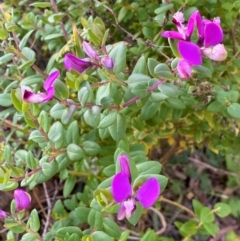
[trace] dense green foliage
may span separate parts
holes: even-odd
[[[6,218],[4,226],[10,230],[7,235],[7,240],[17,240],[15,233],[25,234],[18,239],[24,241],[47,240],[71,241],[156,240],[166,241],[179,240],[208,240],[210,236],[215,237],[219,231],[219,220],[231,214],[232,219],[240,217],[239,183],[240,167],[239,128],[240,110],[239,85],[240,77],[238,13],[240,1],[191,0],[151,1],[144,0],[134,1],[120,0],[114,1],[54,0],[41,2],[10,0],[0,5],[1,14],[0,29],[1,49],[0,56],[0,108],[1,133],[0,158],[0,191],[10,192],[18,187],[22,187],[29,192],[43,186],[47,201],[43,204],[49,211],[43,217],[35,207],[31,212],[28,221],[24,220],[24,212],[16,213],[15,200],[11,204],[11,217]],[[196,9],[208,20],[219,15],[224,33],[224,44],[229,56],[222,62],[215,62],[204,57],[203,66],[195,66],[192,78],[187,81],[180,78],[176,71],[176,60],[168,41],[159,35],[162,31],[175,29],[172,19],[174,13],[179,10],[183,11],[186,21]],[[153,208],[145,209],[138,203],[135,212],[128,220],[118,221],[116,217],[119,207],[112,197],[111,184],[114,175],[120,171],[117,159],[120,154],[128,154],[130,162],[133,190],[136,191],[149,177],[155,177],[161,186],[161,195]],[[80,73],[72,69],[68,72],[64,67],[64,55],[69,52],[80,58],[86,57],[81,44],[85,39],[101,56],[109,55],[114,61],[114,68],[94,67]],[[28,103],[23,99],[21,87],[26,86],[35,92],[43,91],[43,82],[52,71],[58,69],[62,73],[54,84],[56,98],[44,103]],[[189,215],[171,219],[164,214],[174,214],[165,204],[180,208]],[[230,230],[227,241],[237,240],[237,234]],[[55,190],[49,199],[47,188],[53,185]],[[175,225],[172,233],[166,231],[166,225],[172,226],[172,221]],[[199,182],[198,191],[194,190],[194,181]],[[202,203],[200,192],[209,202]],[[62,190],[62,197],[57,200],[56,196]],[[217,177],[215,182],[210,178],[215,178],[214,173]],[[228,194],[226,190],[233,190]]]

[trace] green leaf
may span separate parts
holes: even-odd
[[[94,156],[98,154],[101,149],[101,148],[96,142],[92,141],[85,141],[82,143],[82,147],[84,152],[87,156]]]
[[[51,3],[49,2],[36,2],[29,5],[30,6],[34,6],[40,8],[44,8],[51,7]]]
[[[26,47],[24,46],[28,43],[27,42],[29,39],[31,35],[34,31],[35,30],[32,30],[28,32],[27,33],[21,40],[19,44],[19,48],[22,49],[24,48],[22,47]]]
[[[215,237],[218,232],[219,232],[219,228],[216,224],[212,223],[204,223],[203,226],[206,230],[211,236]]]
[[[91,209],[88,216],[88,222],[91,227],[94,228],[94,227],[101,230],[103,227],[103,220],[101,212],[98,211],[94,209]]]
[[[147,75],[148,73],[146,60],[144,56],[141,56],[138,60],[132,72],[132,74],[137,73],[139,73]]]
[[[159,162],[155,161],[147,161],[149,162],[145,162],[138,164],[137,163],[137,167],[136,165],[139,175],[152,174],[159,174],[161,170],[161,164]]]
[[[113,241],[115,240],[104,232],[100,231],[97,231],[92,234],[93,241]]]
[[[27,155],[26,162],[29,168],[33,170],[37,168],[39,164],[38,160],[34,157],[31,151],[29,151]]]
[[[131,224],[135,226],[139,221],[142,215],[144,210],[142,206],[138,201],[136,204],[136,209],[128,220]]]
[[[149,99],[146,104],[142,107],[141,112],[141,117],[145,120],[147,120],[154,116],[157,111],[159,107],[159,103],[155,103],[150,101]]]
[[[109,56],[113,58],[114,60],[114,65],[113,72],[116,74],[121,72],[125,69],[126,63],[126,47],[124,43],[125,42],[120,42],[122,43],[119,43],[110,51]]]
[[[156,240],[156,235],[154,231],[152,230],[148,230],[140,240],[141,241],[147,241],[154,240],[152,241]]]
[[[22,112],[22,103],[17,96],[18,93],[17,90],[13,89],[11,91],[11,100],[15,108],[20,112]]]
[[[36,60],[36,54],[31,48],[27,47],[23,47],[22,52],[22,53],[27,59],[26,61],[24,58],[24,62],[27,62],[31,60]]]
[[[54,14],[48,17],[48,21],[51,23],[57,23],[62,20],[62,18],[66,16],[66,14],[64,13],[57,13],[55,14]]]
[[[74,143],[75,144],[79,144],[79,138],[80,140],[79,136],[80,136],[79,130],[80,132],[79,127],[79,125],[77,121],[76,120],[72,122],[68,127],[66,135],[66,139],[68,144]]]
[[[50,112],[50,116],[54,118],[55,119],[61,119],[63,113],[66,107],[58,103],[56,104],[51,108]]]
[[[113,110],[109,111],[109,113],[105,115],[104,113],[102,116],[100,122],[98,126],[99,129],[103,129],[108,127],[112,125],[116,119],[117,117],[117,111]]]
[[[140,84],[134,86],[131,90],[132,93],[137,96],[141,97],[145,97],[150,94],[149,93],[147,90],[147,86],[143,84],[140,83]]]
[[[73,189],[76,183],[76,176],[70,175],[69,175],[64,184],[63,191],[63,195],[66,199],[69,196]]]
[[[30,67],[34,64],[36,60],[34,59],[35,60],[30,60],[23,63],[22,65],[18,66],[18,69],[23,71],[24,70]]]
[[[109,132],[111,136],[115,141],[119,141],[124,135],[127,128],[127,123],[125,115],[118,113],[116,118],[114,122],[111,126],[108,127]]]
[[[111,237],[118,238],[121,236],[121,230],[116,222],[115,222],[110,218],[107,217],[103,219],[103,229],[107,234],[111,236]]]
[[[73,226],[66,226],[68,227],[63,227],[59,229],[58,230],[56,233],[56,237],[61,240],[65,240],[65,236],[67,233],[70,234],[76,234],[81,238],[83,235],[82,230],[80,228]]]
[[[207,207],[203,207],[201,210],[200,214],[200,218],[201,222],[206,223],[212,223],[214,220],[214,215],[211,210],[211,209]]]
[[[7,30],[5,30],[2,26],[0,29],[0,40],[4,40],[8,38],[8,34]]]
[[[83,116],[85,121],[89,126],[93,127],[97,127],[100,121],[101,116],[100,113],[101,110],[100,107],[96,106],[94,106],[90,109],[86,110]]]
[[[168,96],[160,92],[152,92],[150,96],[150,99],[149,100],[153,102],[159,102],[168,98],[170,98]]]
[[[203,207],[204,207],[198,200],[194,199],[193,199],[192,203],[194,210],[195,213],[197,217],[200,217],[200,214]]]
[[[69,145],[68,144],[67,150],[67,154],[68,158],[72,161],[79,161],[84,157],[84,153],[81,147],[73,143]]]
[[[45,143],[46,141],[46,140],[43,136],[39,130],[35,130],[33,131],[32,131],[29,137],[29,140],[32,140],[37,143]]]
[[[42,172],[44,175],[45,176],[49,178],[56,174],[58,171],[58,164],[55,160],[50,163],[46,162],[42,164]]]
[[[211,112],[219,112],[223,110],[224,108],[225,110],[225,106],[221,103],[217,101],[213,101],[208,107],[207,110]]]
[[[44,37],[44,39],[45,41],[55,39],[60,37],[64,37],[63,33],[54,33],[56,34],[50,34],[45,36],[47,37]]]
[[[202,78],[205,77],[211,78],[212,76],[212,72],[209,68],[202,66],[194,66],[193,69],[194,71],[200,75],[201,75]]]
[[[58,141],[63,138],[63,131],[64,133],[63,127],[61,123],[62,122],[57,121],[59,122],[55,122],[51,127],[49,131],[48,136],[49,140],[54,143]]]
[[[158,8],[154,11],[156,14],[160,14],[165,13],[169,10],[170,10],[175,7],[174,6],[171,2],[170,4],[162,4],[162,6]]]
[[[8,53],[0,57],[0,65],[4,64],[8,62],[13,59],[14,54],[10,53]]]
[[[240,118],[240,104],[236,103],[232,103],[231,105],[227,107],[227,111],[230,116],[234,118],[238,118],[236,119]]]
[[[185,104],[183,100],[178,98],[179,99],[175,98],[176,99],[172,98],[170,98],[166,100],[166,102],[167,106],[171,107],[171,108],[180,110],[185,109]]]
[[[67,125],[71,120],[74,114],[76,109],[76,105],[73,104],[66,108],[65,109],[62,114],[61,118],[61,122],[65,125]]]
[[[41,83],[42,81],[42,76],[41,76],[37,74],[36,75],[32,75],[27,77],[23,79],[22,80],[20,84],[22,86],[28,86]]]
[[[220,203],[216,203],[214,206],[214,209],[219,209],[219,210],[215,212],[218,216],[223,218],[224,217],[228,216],[231,212],[231,209],[229,205],[225,203],[219,202]]]
[[[0,100],[0,106],[7,107],[12,105],[11,95],[8,93],[2,93],[1,92],[0,97],[1,102]]]
[[[189,221],[185,223],[181,226],[180,231],[183,234],[185,235],[183,236],[192,235],[196,234],[198,229],[197,226],[198,225],[196,221]]]
[[[160,64],[158,61],[152,58],[148,58],[147,64],[148,68],[148,69],[150,73],[153,77],[157,78],[159,77],[155,74],[154,70],[157,65]]]
[[[177,98],[181,93],[181,92],[178,87],[170,83],[166,83],[166,84],[159,85],[158,88],[161,92],[171,98]]]
[[[154,75],[157,76],[159,77],[157,78],[163,78],[173,80],[175,79],[174,75],[172,74],[170,69],[169,69],[168,65],[160,63],[160,64],[157,65],[154,69]]]
[[[69,96],[69,91],[66,85],[67,84],[65,84],[61,81],[57,79],[54,83],[53,86],[54,84],[55,89],[55,93],[54,95],[61,100],[67,99]]]
[[[38,232],[38,231],[40,228],[40,223],[37,210],[35,209],[34,208],[31,212],[30,217],[28,221],[28,223],[30,226],[31,230],[35,231],[33,232]]]

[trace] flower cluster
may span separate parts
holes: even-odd
[[[130,168],[130,163],[127,155],[118,155],[118,160],[121,170],[121,171],[114,176],[111,187],[114,200],[118,203],[120,203],[120,207],[117,218],[120,220],[124,219],[126,217],[127,219],[130,218],[133,213],[136,209],[136,202],[140,202],[144,208],[148,208],[154,204],[160,194],[160,185],[157,179],[153,177],[148,179],[147,181],[140,186],[136,193],[134,193],[131,183],[132,180]]]
[[[101,67],[104,66],[109,69],[112,69],[114,66],[114,62],[112,58],[108,56],[102,57],[92,48],[90,44],[84,41],[83,42],[82,46],[84,51],[88,56],[90,58],[87,58],[81,59],[72,54],[68,53],[64,56],[64,64],[66,69],[68,70],[73,69],[81,73],[87,69],[91,68],[95,66]],[[51,73],[44,82],[43,86],[45,90],[45,92],[41,92],[35,93],[28,87],[24,86],[21,86],[22,99],[26,102],[33,103],[42,103],[50,101],[54,96],[55,90],[54,86],[53,85],[54,83],[57,79],[60,74],[60,70],[56,70]]]
[[[26,192],[21,189],[16,189],[14,192],[14,200],[16,205],[16,209],[15,210],[17,213],[22,211],[28,208],[31,202],[31,196]],[[0,219],[3,219],[9,216],[10,216],[10,214],[2,210],[0,210]]]
[[[202,65],[202,55],[204,55],[211,59],[215,61],[223,61],[227,57],[227,53],[225,49],[223,44],[220,43],[223,41],[223,31],[220,25],[220,18],[215,18],[211,21],[207,19],[203,19],[198,11],[192,12],[192,14],[186,26],[183,24],[184,20],[183,13],[179,12],[175,13],[173,17],[173,23],[177,26],[178,31],[164,31],[160,36],[164,37],[178,40],[178,45],[177,45],[179,53],[182,56],[178,63],[177,70],[181,78],[189,79],[191,77],[192,67],[195,65]],[[198,38],[196,42],[192,42],[192,36],[196,26],[197,30],[197,36]]]
[[[108,57],[100,57],[100,56],[97,51],[94,50],[88,42],[83,41],[83,44],[82,44],[84,52],[86,53],[89,58],[85,58],[83,59],[79,58],[72,54],[68,53],[65,55],[64,60],[64,64],[66,69],[68,70],[73,69],[81,73],[85,70],[94,66],[101,67],[102,65],[109,69],[112,69],[114,66],[114,62],[112,58],[107,56]]]
[[[22,99],[26,102],[33,103],[46,102],[52,99],[54,95],[55,91],[53,84],[58,77],[60,73],[58,70],[53,72],[52,72],[45,81],[43,85],[44,88],[46,92],[38,92],[37,94],[32,91],[31,90],[31,89],[25,86],[21,86]]]

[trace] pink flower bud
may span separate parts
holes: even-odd
[[[92,48],[90,44],[84,41],[83,40],[82,46],[84,51],[91,59],[95,60],[99,60],[99,56],[97,52],[98,51],[96,51]]]
[[[101,59],[102,64],[106,67],[106,68],[111,69],[114,67],[114,60],[110,57],[105,57]]]
[[[0,220],[6,219],[4,218],[8,216],[8,213],[4,212],[6,211],[0,210]]]
[[[180,77],[181,78],[186,79],[190,79],[192,71],[192,65],[183,59],[180,59],[177,66],[177,70]]]
[[[218,44],[212,48],[206,48],[202,50],[204,51],[202,51],[204,55],[208,57],[210,59],[216,61],[221,61],[225,60],[227,56],[227,52],[223,44]]]
[[[31,202],[31,196],[26,192],[21,189],[16,189],[14,192],[14,199],[16,203],[16,211],[18,212],[24,210],[28,208]]]

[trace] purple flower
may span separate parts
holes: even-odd
[[[129,161],[128,157],[125,155],[121,155],[117,157],[121,168],[121,172],[117,173],[113,178],[111,188],[113,197],[116,202],[120,203],[120,207],[117,218],[120,220],[124,219],[126,217],[127,219],[130,218],[133,213],[136,209],[136,202],[140,202],[144,208],[148,208],[154,204],[160,194],[160,184],[156,178],[150,178],[138,189],[136,193],[134,193],[131,183],[131,175]]]
[[[114,62],[113,58],[109,57],[103,57],[101,60],[102,63],[106,68],[111,69],[114,67]]]
[[[81,59],[72,54],[68,53],[64,56],[64,62],[65,68],[69,71],[71,69],[73,69],[81,73],[87,69],[93,67],[94,65],[95,64],[91,62],[90,59],[86,58],[85,59]]]
[[[16,211],[19,212],[28,208],[31,202],[31,196],[26,192],[21,189],[16,189],[14,192],[14,199],[16,203]]]
[[[173,23],[177,26],[178,31],[166,31],[160,34],[161,36],[178,40],[178,50],[182,58],[189,62],[190,64],[195,65],[202,65],[202,51],[209,47],[213,47],[219,44],[223,41],[223,33],[222,29],[220,25],[220,18],[216,18],[212,21],[207,19],[203,19],[198,11],[194,11],[189,19],[187,26],[184,26],[183,22],[184,22],[183,14],[181,12],[177,12],[173,17]],[[191,37],[194,30],[195,26],[197,27],[198,39],[196,43],[192,43]],[[220,50],[218,47],[216,51]],[[207,54],[204,55],[208,56]]]
[[[25,86],[21,86],[22,98],[25,102],[34,103],[46,102],[52,99],[54,95],[55,91],[54,87],[53,86],[54,81],[57,79],[60,73],[61,72],[57,70],[57,71],[52,72],[44,82],[43,86],[46,92],[38,92],[37,94],[35,93],[29,88]]]
[[[6,218],[6,217],[10,215],[6,212],[2,210],[0,210],[0,220],[2,220]]]
[[[188,62],[183,59],[180,59],[177,66],[177,70],[180,77],[181,78],[186,79],[190,79],[192,71],[192,65],[188,63]]]
[[[89,57],[90,58],[94,60],[99,60],[99,54],[92,48],[90,44],[84,41],[83,40],[82,46],[84,51]]]

